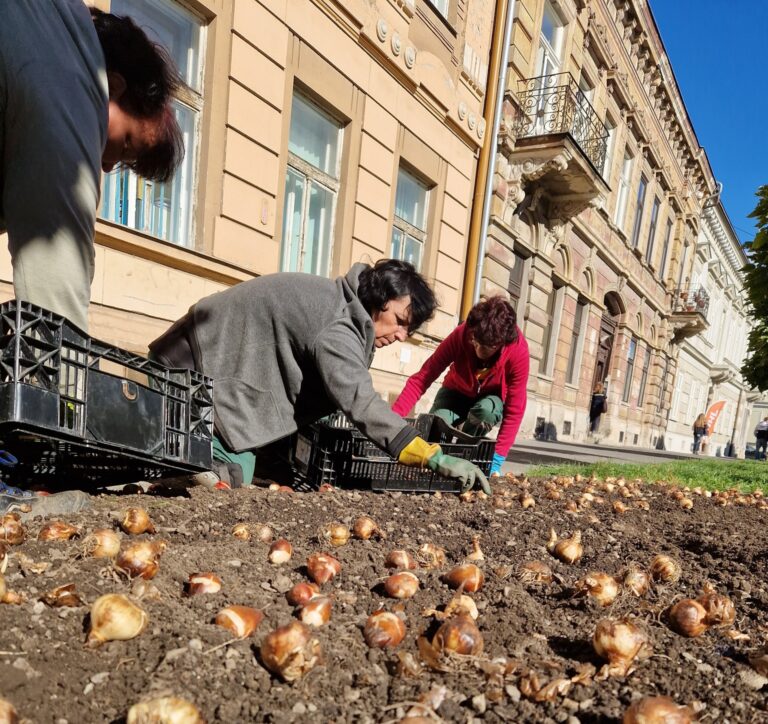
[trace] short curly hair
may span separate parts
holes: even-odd
[[[489,347],[501,347],[516,341],[518,336],[516,313],[514,307],[502,296],[493,296],[475,305],[470,311],[466,323],[474,338],[479,344]]]

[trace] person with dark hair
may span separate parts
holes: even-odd
[[[607,398],[605,390],[605,386],[601,381],[594,385],[593,393],[590,400],[589,415],[589,434],[594,436],[598,433],[601,417],[607,410]]]
[[[527,343],[516,323],[516,311],[505,298],[497,296],[480,302],[472,308],[465,323],[459,325],[437,348],[417,373],[411,376],[393,406],[393,411],[404,417],[409,412],[446,367],[450,367],[430,411],[470,435],[484,436],[500,423],[490,475],[498,474],[517,435],[527,403],[527,384],[529,368],[529,355]]]
[[[470,462],[444,455],[439,446],[426,443],[415,429],[394,413],[375,391],[369,371],[375,349],[404,340],[432,316],[437,302],[428,284],[409,263],[397,260],[381,260],[373,266],[356,263],[346,275],[335,280],[297,272],[261,276],[200,300],[164,334],[149,345],[151,357],[166,365],[196,369],[214,379],[214,471],[216,478],[234,487],[252,482],[258,450],[339,409],[374,443],[404,464],[425,467],[461,480],[467,490],[477,483],[488,486],[482,472]]]
[[[121,165],[160,183],[169,180],[183,157],[183,138],[170,106],[172,97],[182,83],[166,52],[150,40],[131,19],[87,8],[81,0],[29,0],[0,3],[0,231],[7,230],[16,299],[28,301],[60,314],[85,331],[94,267],[94,230],[99,199],[100,173]]]

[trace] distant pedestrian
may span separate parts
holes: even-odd
[[[705,413],[700,413],[693,423],[693,433],[694,437],[693,448],[693,453],[698,455],[702,439],[707,433],[707,421]]]
[[[768,416],[767,416],[758,423],[754,431],[754,434],[756,439],[755,460],[766,459],[766,450],[768,446]]]
[[[589,418],[590,424],[589,431],[591,435],[595,435],[598,431],[601,417],[607,410],[607,398],[604,384],[599,382],[595,385],[591,399],[589,411]]]

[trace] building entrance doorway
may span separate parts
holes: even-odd
[[[605,310],[602,315],[599,334],[594,373],[592,384],[592,390],[599,383],[605,383],[607,393],[607,385],[610,369],[613,345],[619,318],[621,314],[621,308],[619,302],[610,294],[604,298]]]

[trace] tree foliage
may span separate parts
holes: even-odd
[[[754,387],[763,391],[768,389],[768,185],[763,185],[757,190],[758,204],[749,217],[755,218],[758,231],[753,240],[745,244],[749,262],[744,268],[746,289],[751,306],[755,325],[750,333],[747,354],[742,370],[745,379]]]

